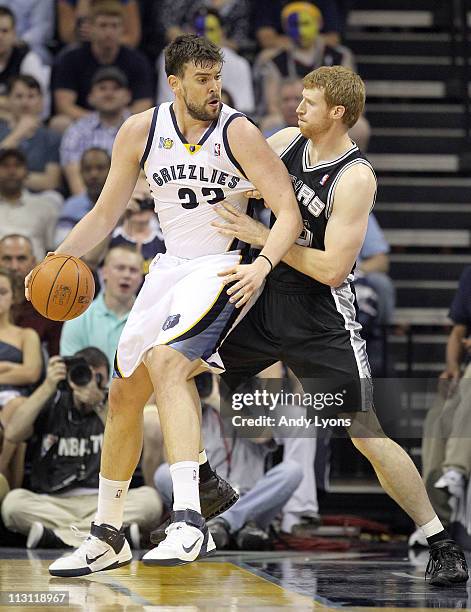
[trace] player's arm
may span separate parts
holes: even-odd
[[[140,170],[139,161],[143,151],[149,128],[150,118],[148,123],[143,115],[130,117],[119,130],[114,143],[110,170],[104,187],[94,207],[75,226],[55,252],[68,254],[79,257],[88,252],[99,243],[113,230],[124,211],[133,191]]]
[[[272,149],[279,157],[288,146],[300,133],[299,128],[293,127],[287,127],[277,132],[268,138],[267,142],[271,149]],[[252,198],[260,199],[263,197],[257,188],[246,192],[247,197]]]
[[[261,194],[267,205],[275,213],[276,221],[271,229],[263,248],[261,254],[269,258],[273,266],[278,263],[298,237],[302,229],[301,217],[289,175],[283,163],[267,143],[260,131],[245,118],[237,118],[228,127],[228,138],[231,151],[249,179]]]
[[[123,124],[118,133],[114,142],[110,170],[101,193],[94,207],[75,226],[53,253],[57,254],[61,253],[80,257],[87,253],[103,240],[113,230],[126,207],[135,186],[140,170],[139,162],[143,152],[151,121],[152,110],[144,114],[132,116]],[[29,301],[29,285],[31,277],[31,272],[25,279],[25,296]]]
[[[299,128],[293,127],[287,127],[275,133],[268,138],[267,142],[272,150],[273,150],[279,157],[282,153],[288,146],[300,133]]]
[[[373,204],[376,190],[376,180],[371,170],[365,165],[358,164],[345,171],[340,179],[335,191],[332,213],[327,224],[324,242],[325,246],[324,251],[298,245],[294,245],[282,260],[290,266],[324,284],[335,287],[341,284],[347,277],[353,267],[364,240],[368,222],[368,217]]]
[[[345,171],[339,181],[334,196],[333,210],[327,224],[324,242],[326,251],[293,244],[282,260],[292,267],[322,283],[332,286],[339,286],[350,273],[364,240],[368,222],[368,216],[373,203],[376,190],[376,180],[370,169],[364,165],[357,165]],[[235,236],[250,244],[263,246],[268,240],[269,230],[261,223],[238,211],[226,202],[218,213],[226,221],[226,226],[219,226],[222,234]]]

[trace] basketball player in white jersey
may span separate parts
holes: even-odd
[[[122,528],[123,508],[127,490],[141,453],[143,406],[154,391],[173,481],[174,505],[166,539],[143,557],[145,562],[163,565],[176,565],[190,562],[209,554],[215,547],[201,512],[198,481],[199,461],[205,462],[200,441],[201,408],[193,376],[204,366],[218,366],[217,348],[242,312],[254,301],[268,273],[280,261],[303,227],[288,172],[253,123],[220,101],[222,56],[218,47],[203,38],[187,35],[178,38],[166,48],[166,71],[176,101],[128,118],[116,137],[108,179],[94,208],[75,227],[56,251],[80,257],[105,238],[116,225],[129,200],[142,166],[153,194],[168,252],[155,258],[122,333],[115,361],[116,376],[110,389],[109,408],[102,455],[97,513],[89,536],[75,552],[54,562],[48,570],[54,576],[78,576],[130,563],[132,556]],[[259,257],[250,265],[241,265],[245,252],[217,232],[211,223],[217,219],[213,204],[226,199],[244,213],[248,204],[243,192],[255,185],[278,218]],[[218,273],[230,267],[233,271],[235,293],[230,298]]]

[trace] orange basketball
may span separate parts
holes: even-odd
[[[82,314],[92,302],[95,291],[94,279],[91,271],[85,263],[78,258],[69,255],[57,254],[47,258],[33,270],[29,285],[30,299],[33,306],[40,314],[49,319],[59,321],[71,320]]]

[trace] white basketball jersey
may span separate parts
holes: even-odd
[[[191,259],[201,256],[222,253],[230,249],[233,241],[218,233],[217,229],[211,226],[211,222],[221,219],[213,209],[214,204],[225,200],[240,210],[246,212],[247,202],[244,192],[253,188],[230,150],[227,135],[227,129],[232,120],[242,115],[227,105],[223,105],[218,119],[209,126],[197,144],[188,143],[178,126],[172,103],[163,103],[154,110],[149,136],[141,164],[145,171],[152,193],[168,253],[175,256]]]

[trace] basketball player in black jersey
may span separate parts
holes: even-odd
[[[348,132],[363,111],[365,99],[365,88],[360,76],[343,67],[321,67],[304,78],[303,98],[298,107],[299,128],[286,128],[269,139],[272,148],[280,155],[290,174],[304,223],[304,230],[297,242],[269,275],[261,297],[225,341],[220,351],[226,370],[223,379],[231,390],[280,359],[304,382],[326,379],[351,382],[349,389],[357,389],[355,405],[349,404],[340,416],[351,418],[352,423],[348,430],[354,444],[371,462],[384,489],[423,530],[430,546],[431,559],[425,575],[433,585],[447,586],[468,581],[468,573],[465,558],[461,550],[444,529],[429,501],[422,481],[412,461],[401,447],[385,436],[375,414],[371,397],[370,371],[364,342],[359,333],[361,327],[356,320],[355,299],[351,286],[355,262],[365,236],[369,214],[374,204],[376,193],[376,180],[372,167],[348,136]],[[225,203],[220,212],[223,222],[216,224],[221,232],[255,245],[264,245],[269,229]],[[227,291],[236,302],[243,286],[235,271],[227,270],[225,281],[233,284]]]

